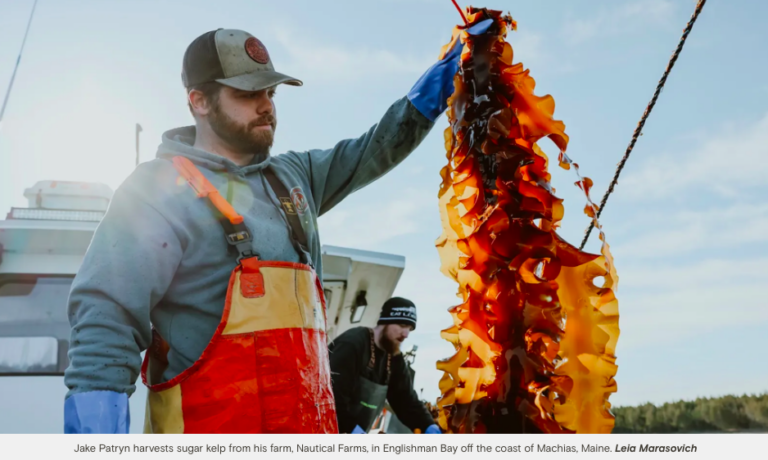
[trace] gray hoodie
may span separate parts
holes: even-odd
[[[392,105],[379,123],[359,138],[341,141],[333,149],[292,152],[260,159],[243,168],[220,156],[193,148],[195,127],[185,127],[166,132],[155,160],[140,165],[116,191],[106,214],[96,231],[83,263],[74,281],[69,300],[69,319],[72,327],[69,356],[71,362],[65,374],[68,395],[95,390],[105,390],[133,394],[140,369],[140,354],[151,343],[151,324],[170,345],[168,368],[162,378],[166,382],[197,361],[213,334],[221,318],[230,273],[236,265],[236,255],[229,252],[223,231],[204,199],[199,199],[173,167],[170,158],[179,155],[189,158],[226,198],[229,180],[234,186],[232,206],[241,214],[253,236],[253,247],[263,260],[302,262],[289,237],[289,228],[283,215],[276,206],[277,199],[261,173],[269,165],[289,190],[299,186],[309,204],[302,221],[308,241],[309,254],[317,272],[323,273],[317,217],[330,210],[349,194],[369,184],[389,171],[411,153],[426,136],[433,125],[405,97]]]

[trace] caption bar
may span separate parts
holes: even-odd
[[[606,458],[656,458],[660,455],[707,458],[727,456],[742,459],[765,458],[768,434],[749,434],[687,435],[430,435],[423,436],[401,435],[372,436],[346,435],[115,435],[0,435],[3,458],[28,458],[37,454],[50,458],[62,459],[111,458],[145,459],[158,458],[271,458],[279,457],[304,458],[404,458],[434,459],[482,457],[489,458],[550,458],[554,455],[579,455],[586,458],[598,456]]]

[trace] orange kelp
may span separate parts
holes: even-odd
[[[443,273],[457,281],[462,303],[450,309],[454,324],[440,335],[455,346],[456,354],[436,364],[445,373],[440,381],[439,425],[450,433],[480,433],[539,432],[552,433],[610,433],[615,422],[607,398],[616,391],[615,348],[619,334],[618,303],[613,293],[619,280],[601,230],[602,255],[584,253],[562,239],[556,232],[565,209],[551,186],[547,157],[535,142],[548,136],[560,150],[560,167],[579,169],[565,154],[568,141],[563,122],[553,119],[554,101],[551,96],[538,97],[533,94],[535,82],[521,63],[513,64],[513,48],[505,40],[507,29],[517,27],[511,17],[492,10],[468,8],[467,25],[455,27],[452,40],[442,51],[443,56],[458,39],[463,45],[460,68],[455,78],[455,93],[448,99],[450,127],[444,132],[448,164],[441,172],[443,182],[438,196],[444,234],[437,241]],[[594,220],[596,207],[589,198],[590,179],[579,176],[577,184],[587,196],[586,213]],[[465,29],[490,17],[494,23],[486,33],[470,36]]]

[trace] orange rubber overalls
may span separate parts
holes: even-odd
[[[232,271],[221,321],[206,349],[194,364],[170,381],[160,383],[160,377],[167,366],[168,344],[154,331],[152,345],[147,351],[142,367],[142,381],[149,387],[144,432],[152,433],[339,433],[331,384],[326,332],[325,301],[319,279],[311,266],[299,263],[263,261],[253,254],[250,234],[243,224],[243,219],[189,160],[183,157],[174,157],[173,164],[200,197],[206,197],[228,222],[223,223],[228,242],[237,248],[240,255],[238,266]],[[272,175],[272,187],[278,196],[286,187],[275,184],[276,176]],[[291,210],[280,197],[286,211]]]

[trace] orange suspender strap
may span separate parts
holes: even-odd
[[[174,166],[182,176],[186,179],[188,183],[200,198],[207,197],[213,205],[233,225],[241,224],[243,219],[210,182],[189,159],[179,156],[175,156],[172,160]]]
[[[236,248],[239,254],[238,262],[244,258],[257,256],[252,247],[252,238],[250,233],[243,223],[243,217],[237,213],[231,205],[189,159],[181,156],[174,156],[172,160],[173,165],[200,198],[207,198],[212,206],[221,213],[225,220],[219,220],[224,228],[228,243]]]

